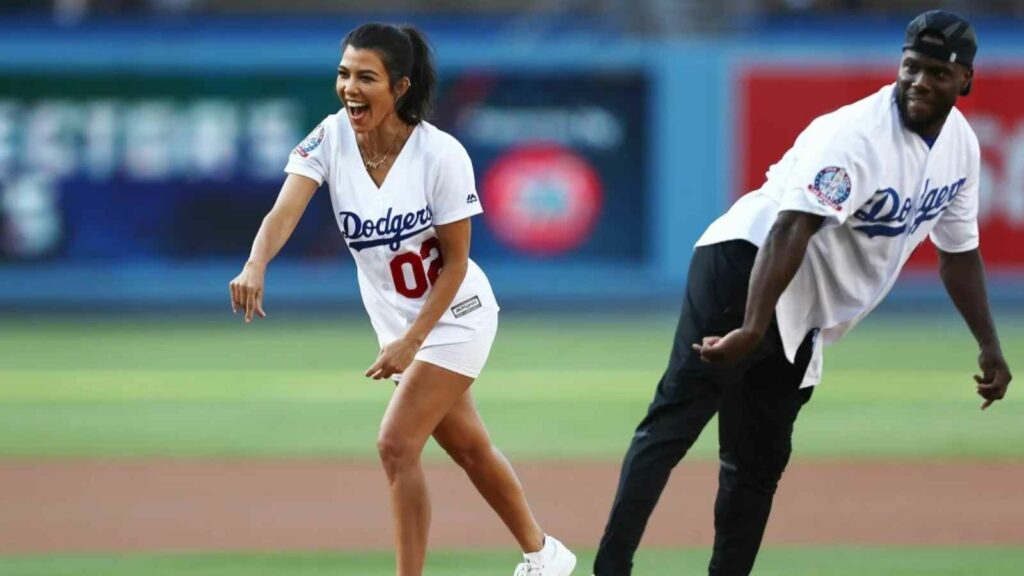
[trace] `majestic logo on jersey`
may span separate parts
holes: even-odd
[[[383,217],[375,219],[364,219],[354,212],[339,211],[338,219],[342,234],[351,248],[357,251],[386,244],[393,251],[398,251],[402,242],[432,227],[432,211],[428,206],[417,211],[395,214],[390,207]]]
[[[907,233],[912,234],[924,223],[939,217],[953,201],[966,182],[966,178],[961,178],[948,185],[929,189],[930,180],[926,180],[924,187],[926,191],[922,197],[920,206],[915,212],[912,198],[903,199],[895,189],[889,188],[877,191],[865,205],[854,213],[854,218],[865,224],[852,227],[872,238],[877,236],[894,237]]]
[[[294,150],[295,153],[304,158],[308,157],[310,153],[320,146],[324,138],[325,133],[325,129],[323,125],[321,125],[312,131]]]
[[[835,166],[829,166],[818,172],[812,185],[808,185],[808,189],[822,205],[841,211],[843,202],[849,197],[851,190],[851,181],[845,169]]]

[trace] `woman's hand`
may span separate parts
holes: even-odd
[[[365,376],[378,380],[388,378],[394,374],[404,372],[412,362],[420,347],[420,342],[405,337],[385,345],[374,364],[366,370]]]
[[[246,323],[251,322],[255,314],[263,318],[267,317],[262,305],[264,290],[265,266],[251,261],[246,263],[241,273],[229,283],[232,309],[234,314],[240,309],[244,311],[244,319]]]
[[[246,324],[251,322],[254,316],[267,317],[262,305],[264,288],[264,279],[266,267],[290,237],[313,195],[321,184],[309,177],[289,174],[284,183],[274,206],[264,219],[256,236],[249,258],[242,271],[229,285],[233,313],[243,309]]]

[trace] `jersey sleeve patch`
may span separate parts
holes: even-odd
[[[295,148],[295,153],[304,158],[308,157],[310,153],[317,149],[320,146],[324,139],[325,133],[325,128],[322,124],[316,128]]]
[[[818,172],[812,184],[808,186],[808,190],[817,200],[821,204],[838,211],[842,210],[843,203],[849,198],[851,191],[851,181],[846,169],[836,166],[829,166]]]

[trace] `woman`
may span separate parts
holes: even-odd
[[[327,181],[339,227],[357,264],[361,296],[378,337],[381,353],[364,374],[374,379],[393,378],[398,384],[382,421],[377,448],[390,485],[399,576],[419,576],[423,569],[431,510],[420,460],[422,449],[431,435],[468,474],[472,482],[514,535],[525,555],[515,575],[569,576],[577,560],[558,540],[544,534],[529,510],[523,490],[508,461],[492,444],[468,390],[486,361],[497,327],[498,307],[485,274],[469,259],[470,217],[481,212],[471,162],[464,148],[451,136],[425,121],[437,83],[430,50],[422,34],[413,28],[368,23],[350,32],[344,41],[335,89],[344,109],[327,117],[291,154],[285,170],[288,174],[275,205],[263,221],[244,269],[230,284],[233,311],[243,310],[246,323],[264,315],[262,301],[266,266],[289,238],[316,189]]]

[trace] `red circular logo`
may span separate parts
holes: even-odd
[[[586,241],[596,223],[602,204],[602,189],[599,176],[584,158],[568,149],[552,145],[533,145],[513,149],[501,156],[488,171],[483,182],[486,209],[485,218],[499,240],[515,249],[533,254],[554,255],[574,249]]]

